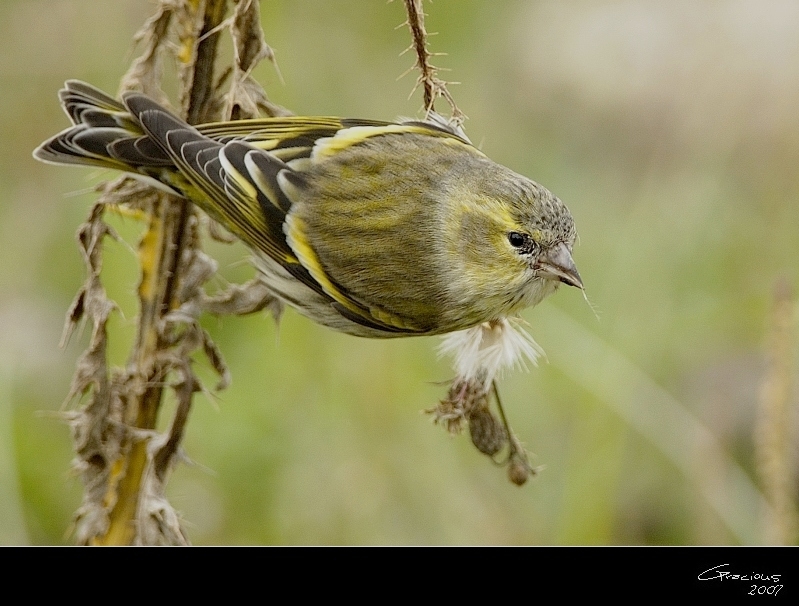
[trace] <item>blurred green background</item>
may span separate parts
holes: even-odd
[[[792,0],[678,1],[437,1],[426,6],[432,51],[448,53],[435,59],[468,119],[466,133],[492,158],[542,183],[568,203],[581,236],[574,255],[598,318],[575,289],[564,289],[525,316],[549,363],[507,376],[500,385],[514,430],[545,470],[521,489],[472,447],[467,435],[452,438],[420,412],[444,396],[450,363],[435,357],[436,338],[376,342],[335,334],[287,311],[278,329],[267,315],[203,320],[232,369],[233,383],[225,392],[197,396],[184,445],[192,464],[177,468],[168,491],[195,544],[748,544],[770,542],[757,475],[753,436],[763,376],[773,287],[782,276],[795,284],[799,274],[799,4]],[[6,142],[0,152],[0,544],[68,544],[71,516],[80,503],[81,483],[70,471],[71,447],[68,427],[57,419],[77,359],[89,339],[89,326],[60,350],[61,321],[84,275],[73,237],[95,197],[89,189],[109,173],[41,165],[29,155],[39,142],[68,125],[55,96],[65,78],[81,78],[113,93],[135,53],[130,39],[154,8],[146,0],[4,0],[0,5],[0,131]],[[299,113],[384,118],[420,115],[421,93],[409,98],[416,73],[397,79],[414,61],[399,54],[410,42],[401,1],[263,1],[265,39],[275,50],[284,83],[267,63],[255,72],[273,100]],[[122,310],[111,322],[111,361],[124,365],[134,325],[137,266],[133,251],[141,227],[131,219],[113,222],[126,241],[107,244],[103,280]],[[252,274],[244,247],[208,244],[225,280],[243,280]],[[215,381],[205,359],[196,363],[209,388]]]

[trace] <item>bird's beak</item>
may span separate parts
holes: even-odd
[[[534,267],[543,277],[559,281],[582,290],[583,286],[582,280],[577,270],[571,255],[567,247],[564,243],[560,243],[547,251]]]

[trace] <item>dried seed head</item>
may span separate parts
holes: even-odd
[[[533,467],[530,462],[528,454],[514,435],[511,439],[511,451],[507,465],[507,471],[509,480],[519,486],[524,485],[530,476],[536,476],[543,467]]]
[[[440,401],[436,407],[425,411],[429,414],[433,414],[434,422],[445,425],[449,432],[455,434],[460,433],[464,422],[469,420],[475,410],[487,409],[489,396],[480,381],[469,381],[456,379],[450,387],[446,398]]]
[[[527,462],[515,457],[509,462],[507,471],[509,480],[517,486],[521,486],[526,483],[532,470]]]
[[[480,407],[472,411],[468,418],[469,424],[469,429],[472,442],[479,451],[489,456],[497,454],[507,443],[507,437],[505,429],[496,417],[489,411],[487,407]]]
[[[468,418],[474,410],[481,409],[486,409],[488,406],[488,393],[485,389],[481,381],[456,380],[450,388],[447,399],[459,406]]]

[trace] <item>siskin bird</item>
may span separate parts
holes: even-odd
[[[70,80],[60,92],[60,101],[74,125],[41,144],[33,155],[47,163],[89,165],[125,171],[171,193],[189,199],[242,240],[253,251],[262,279],[276,297],[322,325],[356,336],[377,337],[454,334],[444,347],[455,352],[459,374],[491,380],[500,368],[536,356],[534,342],[521,330],[502,331],[522,309],[536,305],[563,283],[582,289],[582,282],[571,255],[577,232],[567,206],[542,186],[490,160],[470,143],[463,132],[435,116],[427,121],[388,122],[322,117],[285,117],[190,125],[145,95],[129,91],[118,101],[84,82]]]

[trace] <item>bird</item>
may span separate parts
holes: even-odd
[[[358,337],[379,338],[431,335],[452,335],[443,349],[474,349],[474,355],[461,356],[459,373],[492,381],[499,370],[525,356],[535,360],[537,346],[523,331],[504,331],[510,352],[502,351],[489,363],[485,355],[496,342],[497,327],[517,327],[517,314],[555,292],[560,284],[585,289],[572,255],[577,234],[573,218],[565,204],[545,187],[493,161],[469,141],[462,129],[431,113],[425,120],[384,121],[327,117],[276,117],[190,125],[147,95],[137,92],[124,93],[120,101],[84,82],[69,79],[58,96],[72,125],[35,148],[34,158],[52,164],[92,166],[118,170],[192,202],[240,239],[253,253],[260,278],[276,298],[321,325]]]

